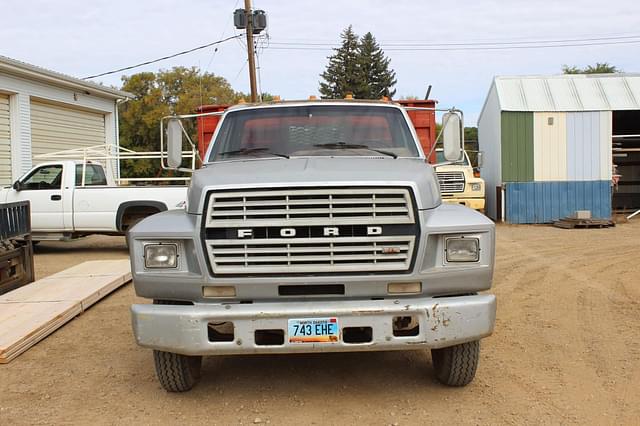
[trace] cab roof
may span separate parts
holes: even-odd
[[[403,108],[400,104],[393,101],[385,100],[344,99],[315,99],[311,100],[302,100],[272,101],[257,103],[243,103],[234,105],[228,108],[227,111],[268,107],[306,106],[315,105],[338,105],[361,106],[372,105],[399,108]]]

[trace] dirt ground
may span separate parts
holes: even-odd
[[[167,394],[155,379],[151,352],[134,345],[128,308],[136,299],[131,284],[119,290],[10,363],[0,366],[0,424],[129,423],[286,424],[344,424],[401,425],[434,423],[494,424],[553,423],[627,424],[640,422],[640,264],[637,260],[640,244],[640,219],[611,229],[565,230],[544,226],[498,226],[494,290],[499,299],[496,332],[482,343],[481,362],[475,381],[465,388],[445,388],[433,380],[430,356],[424,351],[357,354],[220,357],[205,358],[201,383],[188,394]],[[37,276],[42,277],[88,259],[119,258],[127,256],[122,237],[93,237],[71,243],[43,243],[38,247],[36,261]]]

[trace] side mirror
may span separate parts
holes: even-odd
[[[167,127],[167,163],[169,167],[174,169],[179,168],[182,163],[182,151],[183,139],[182,126],[179,119],[175,118],[171,118],[168,122]]]
[[[24,188],[23,187],[22,183],[18,180],[17,181],[16,180],[12,186],[15,191],[20,191]]]
[[[450,112],[443,114],[443,150],[444,158],[448,161],[455,162],[461,159],[463,150],[462,145],[462,139],[461,120],[459,115],[455,113]]]
[[[483,151],[478,151],[477,154],[477,166],[478,168],[482,168],[483,166]]]

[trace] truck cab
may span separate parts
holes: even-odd
[[[448,164],[441,164],[446,162],[442,149],[436,149],[436,162],[443,165],[435,166],[436,174],[438,181],[443,202],[451,204],[457,204],[466,206],[484,213],[485,205],[485,184],[484,180],[475,174],[467,152],[463,151],[463,157],[460,162]]]
[[[458,205],[443,204],[433,167],[428,164],[406,110],[396,103],[382,101],[327,101],[277,102],[234,106],[224,111],[200,169],[193,171],[186,210],[164,212],[140,221],[129,233],[132,273],[136,295],[153,300],[153,304],[134,304],[131,309],[134,335],[139,346],[152,349],[157,376],[166,391],[189,391],[197,380],[203,355],[266,354],[359,351],[400,350],[431,349],[437,379],[448,385],[463,386],[473,379],[479,359],[479,341],[494,331],[496,296],[480,293],[491,288],[494,260],[494,223],[477,212]],[[181,169],[182,131],[181,117],[167,117],[168,167]],[[445,145],[448,160],[460,160],[461,119],[451,110],[449,123],[454,126]]]

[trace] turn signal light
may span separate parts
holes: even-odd
[[[407,283],[388,283],[388,294],[414,294],[421,293],[422,287],[421,282],[411,282]]]
[[[236,290],[234,286],[203,286],[203,296],[206,297],[218,298],[227,297],[236,297]]]

